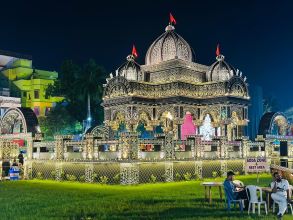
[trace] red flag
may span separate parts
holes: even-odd
[[[135,46],[134,44],[132,50],[132,54],[134,57],[138,57],[138,55],[137,51],[135,47]]]
[[[220,54],[220,45],[218,43],[216,51],[216,56],[219,56]]]
[[[176,26],[176,21],[172,14],[170,12],[170,24],[175,24]]]

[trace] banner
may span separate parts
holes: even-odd
[[[264,172],[269,171],[269,166],[267,160],[267,158],[263,157],[252,157],[250,158],[246,158],[246,164],[245,168],[246,172]]]

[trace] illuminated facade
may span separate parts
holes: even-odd
[[[30,108],[34,111],[37,116],[45,116],[52,108],[56,102],[62,101],[63,97],[47,97],[45,93],[47,88],[49,84],[54,84],[54,80],[58,79],[58,73],[54,71],[48,71],[36,69],[32,68],[32,59],[28,56],[21,55],[3,51],[0,51],[0,70],[3,75],[12,83],[18,88],[20,92],[21,102],[21,106]]]
[[[224,136],[231,140],[246,135],[245,129],[248,124],[248,106],[249,102],[248,85],[245,78],[239,70],[237,70],[227,63],[223,55],[217,54],[216,60],[212,65],[208,66],[196,63],[196,58],[193,50],[187,42],[179,35],[175,31],[174,26],[168,24],[164,33],[155,40],[148,49],[145,59],[145,65],[139,65],[135,60],[135,56],[129,55],[126,62],[115,71],[115,76],[111,73],[104,88],[103,105],[105,114],[104,122],[106,127],[109,128],[109,136],[112,137],[116,134],[122,131],[133,131],[146,132],[151,136],[161,132],[173,132],[175,139],[181,139],[181,129],[186,113],[191,113],[196,130],[195,133],[203,135],[203,139],[209,140],[216,136]]]

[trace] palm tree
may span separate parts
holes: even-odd
[[[104,69],[97,65],[94,60],[90,59],[88,63],[84,66],[81,72],[80,80],[77,81],[77,85],[80,90],[80,94],[82,99],[87,101],[87,113],[86,126],[86,130],[90,128],[92,125],[91,101],[94,100],[97,102],[101,102],[102,92],[102,81],[105,74],[105,73]]]

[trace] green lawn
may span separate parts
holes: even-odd
[[[65,182],[59,182],[40,180],[32,180],[30,181],[4,182],[0,183],[0,218],[3,219],[87,219],[240,219],[259,219],[259,217],[255,215],[248,216],[246,212],[241,216],[237,210],[230,213],[231,218],[228,218],[228,214],[224,207],[224,202],[219,201],[219,195],[217,190],[213,191],[214,200],[212,206],[203,200],[204,196],[203,188],[200,181],[148,184],[133,186],[115,186],[92,184]],[[250,175],[237,178],[247,184],[256,184],[256,175]],[[271,179],[269,175],[262,175],[258,185],[267,185]],[[271,213],[269,216],[260,216],[261,219],[275,219]],[[290,219],[291,216],[287,214],[284,219]],[[222,179],[217,179],[217,181],[222,181]]]

